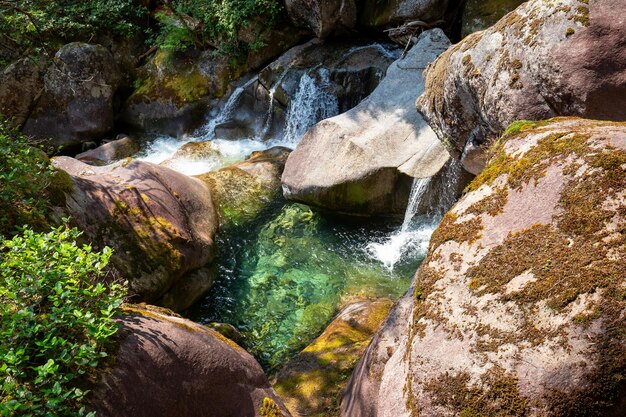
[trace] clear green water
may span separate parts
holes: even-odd
[[[410,256],[408,261],[398,264],[392,272],[368,256],[364,248],[371,240],[382,239],[397,225],[350,225],[323,217],[304,205],[278,203],[253,225],[228,232],[219,244],[219,277],[214,287],[204,300],[187,312],[190,318],[203,323],[222,322],[234,325],[244,336],[244,346],[256,357],[266,370],[272,370],[285,362],[288,357],[303,348],[322,332],[332,318],[341,302],[354,297],[383,297],[398,298],[408,287],[423,256]]]

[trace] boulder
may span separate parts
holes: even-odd
[[[288,362],[278,375],[274,387],[285,403],[293,416],[328,417],[339,415],[339,404],[347,381],[346,376],[350,374],[354,366],[365,350],[375,332],[379,329],[392,305],[392,301],[383,299],[375,301],[360,301],[351,303],[344,308],[317,339]]]
[[[214,99],[222,96],[226,93],[228,85],[234,76],[230,64],[225,56],[216,56],[210,51],[202,51],[191,50],[186,52],[177,54],[166,51],[158,51],[139,71],[140,75],[135,84],[136,88],[125,103],[120,116],[121,121],[132,128],[152,133],[179,136],[200,126],[204,119],[204,115]]]
[[[424,120],[414,109],[414,102],[424,89],[422,70],[450,45],[442,30],[437,29],[423,33],[404,59],[399,59],[390,66],[385,77],[372,94],[355,107],[347,112],[322,121],[309,130],[288,159],[282,179],[285,198],[335,212],[352,215],[386,216],[404,214],[410,190],[411,177],[423,178],[435,176],[449,159],[448,153]]]
[[[487,29],[495,24],[505,15],[523,3],[525,0],[468,0],[465,6],[462,17],[462,36],[464,37],[475,32]]]
[[[361,0],[361,11],[359,20],[360,24],[370,27],[385,28],[393,26],[399,26],[405,23],[413,21],[421,21],[428,24],[432,24],[444,18],[449,7],[459,5],[463,2],[456,0]]]
[[[341,33],[349,33],[355,28],[357,21],[357,5],[355,0],[288,0],[285,3],[288,14],[292,21],[296,26],[305,28],[314,33],[316,37],[322,39],[326,38],[332,34]]]
[[[288,413],[275,393],[257,361],[243,349],[214,330],[151,306],[127,305],[119,321],[121,327],[117,336],[119,343],[110,367],[101,371],[89,398],[90,405],[99,417],[201,417],[209,415],[213,417],[287,417]]]
[[[66,194],[66,211],[71,217],[71,222],[84,232],[86,239],[99,247],[106,245],[115,250],[110,262],[124,279],[128,279],[131,291],[141,300],[155,303],[180,311],[190,306],[212,286],[215,273],[211,266],[215,253],[214,237],[218,227],[218,219],[209,189],[201,181],[184,175],[164,167],[129,159],[103,167],[91,166],[70,157],[58,157],[53,160],[53,166],[71,175],[72,187]]]
[[[21,127],[27,119],[44,87],[43,77],[45,72],[45,63],[42,61],[36,62],[29,58],[23,58],[9,65],[0,72],[0,114],[9,119],[12,119],[11,124],[16,127]]]
[[[76,159],[91,165],[102,166],[118,161],[122,159],[134,156],[140,149],[139,144],[132,138],[128,136],[122,135],[117,139],[106,143],[94,149],[76,155]]]
[[[397,304],[354,371],[342,403],[343,416],[392,417],[419,416],[564,416],[585,415],[622,416],[626,400],[626,241],[624,231],[626,227],[626,124],[570,118],[561,118],[537,123],[519,122],[497,146],[490,164],[470,185],[466,194],[446,215],[431,239],[429,253],[416,275],[412,288]]]
[[[383,77],[390,64],[399,56],[400,52],[396,46],[386,43],[374,43],[370,40],[357,39],[320,41],[315,39],[304,44],[292,48],[265,68],[255,77],[240,85],[223,105],[208,133],[224,139],[257,138],[264,140],[282,138],[284,144],[294,146],[309,127],[318,121],[349,110],[370,94]]]
[[[114,122],[114,111],[113,107],[114,97],[122,80],[122,76],[110,52],[100,45],[75,42],[65,45],[56,53],[53,63],[48,69],[44,78],[45,89],[25,124],[23,130],[26,135],[42,140],[50,140],[52,145],[65,147],[78,145],[82,143],[97,140],[112,130]]]
[[[219,170],[206,173],[197,177],[205,183],[211,191],[217,207],[221,227],[240,226],[257,217],[262,211],[268,207],[280,196],[281,188],[280,178],[290,150],[283,147],[275,147],[264,151],[255,152],[245,161],[233,164]]]
[[[426,82],[425,92],[417,101],[418,108],[442,141],[446,143],[451,151],[465,161],[467,152],[472,154],[465,167],[473,173],[478,173],[484,166],[484,158],[475,150],[498,137],[511,122],[522,119],[537,120],[558,116],[576,116],[606,120],[626,120],[626,53],[623,47],[626,42],[626,27],[615,16],[615,10],[626,9],[626,0],[601,1],[558,0],[550,2],[532,0],[522,5],[485,31],[472,34],[440,56],[425,72]]]

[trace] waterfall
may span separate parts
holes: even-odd
[[[275,83],[271,87],[268,92],[269,96],[269,102],[268,109],[266,113],[263,128],[261,132],[256,139],[262,141],[266,139],[268,135],[272,125],[274,112],[273,110],[275,93],[277,89],[281,84],[284,79],[289,72],[289,66],[281,75]]]
[[[255,76],[242,85],[237,87],[230,96],[219,114],[202,127],[199,133],[200,133],[201,140],[207,140],[215,138],[215,130],[217,126],[228,121],[234,111],[239,103],[241,97],[247,88],[255,82],[258,81],[258,76]]]
[[[308,73],[303,74],[300,80],[298,88],[294,97],[290,102],[286,118],[286,124],[283,142],[287,146],[294,147],[299,141],[309,128],[321,120],[337,115],[339,111],[338,99],[327,90],[331,83],[330,78],[330,70],[323,68],[318,69],[319,78],[319,82]]]
[[[415,215],[420,202],[430,183],[432,177],[425,178],[414,178],[410,194],[409,201],[404,217],[404,219],[400,231],[404,232],[408,231],[411,221]]]

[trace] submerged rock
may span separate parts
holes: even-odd
[[[21,127],[27,119],[39,95],[42,91],[44,87],[43,77],[45,73],[45,64],[42,60],[37,62],[29,58],[23,58],[11,64],[0,71],[0,112],[6,119],[12,119],[12,124],[17,127]]]
[[[626,57],[623,46],[626,42],[626,27],[615,15],[615,10],[626,10],[626,0],[602,1],[559,0],[550,2],[532,0],[519,7],[488,30],[472,34],[440,56],[425,72],[426,90],[417,102],[417,107],[438,135],[455,155],[461,155],[465,168],[476,174],[484,167],[485,160],[482,146],[500,135],[509,124],[518,119],[538,120],[561,115],[568,115],[607,120],[626,120]]]
[[[221,226],[226,227],[241,225],[255,218],[266,208],[275,201],[280,194],[281,189],[280,178],[290,150],[282,147],[275,147],[264,151],[255,152],[245,161],[233,164],[220,170],[208,172],[197,177],[205,183],[211,191],[217,207]]]
[[[90,404],[99,417],[143,417],[166,416],[202,417],[209,415],[213,417],[245,417],[258,416],[287,417],[288,413],[275,393],[257,361],[243,349],[214,330],[154,307],[129,305],[125,307],[122,317],[118,319],[121,328],[117,336],[119,344],[110,368],[102,370],[89,398]],[[268,414],[268,410],[273,410],[275,414]]]
[[[108,142],[94,149],[76,155],[76,159],[91,165],[102,166],[118,161],[122,159],[131,157],[141,150],[139,145],[133,138],[123,135],[118,139]]]
[[[354,108],[338,116],[324,120],[309,130],[288,159],[282,179],[285,198],[336,212],[353,215],[398,215],[404,212],[409,194],[411,177],[423,178],[436,175],[448,160],[449,155],[434,133],[414,108],[414,102],[423,90],[422,70],[450,45],[442,30],[437,29],[423,33],[404,59],[398,60],[390,66],[385,77],[372,94]]]
[[[23,128],[25,134],[41,140],[50,140],[54,146],[71,146],[99,139],[113,129],[114,113],[113,103],[116,92],[122,81],[122,75],[110,52],[104,46],[76,42],[63,46],[55,55],[54,64],[49,67],[44,78],[45,88]]]
[[[129,281],[131,291],[144,301],[153,302],[177,310],[182,310],[190,306],[211,287],[214,279],[214,272],[210,265],[215,255],[214,237],[218,227],[218,219],[209,189],[200,181],[163,167],[130,159],[104,167],[91,166],[68,157],[58,157],[53,160],[53,164],[57,169],[65,171],[72,177],[73,189],[66,194],[66,210],[71,217],[71,222],[84,231],[87,240],[101,247],[106,245],[115,249],[110,263]]]
[[[392,301],[383,299],[375,301],[362,301],[351,303],[344,308],[317,339],[296,356],[290,360],[280,372],[274,385],[276,390],[283,400],[294,417],[305,416],[330,417],[339,415],[339,403],[349,375],[354,366],[365,350],[375,332],[379,329],[391,307]]]
[[[462,36],[464,37],[472,33],[486,29],[497,23],[504,15],[513,10],[524,2],[524,0],[470,0],[466,3],[462,18]]]
[[[468,188],[468,193],[450,210],[432,237],[429,254],[419,270],[410,293],[398,303],[354,371],[341,407],[344,416],[409,417],[418,409],[421,416],[496,415],[530,415],[553,416],[591,415],[622,416],[626,399],[626,297],[626,243],[624,231],[626,226],[626,125],[572,118],[514,124],[497,148],[489,166]]]

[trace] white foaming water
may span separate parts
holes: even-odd
[[[397,231],[381,242],[370,242],[365,249],[368,254],[374,259],[382,263],[388,270],[393,271],[395,265],[403,259],[410,257],[413,259],[426,256],[431,235],[437,226],[433,223],[425,223],[413,230]]]
[[[286,118],[286,126],[282,144],[294,148],[308,129],[321,120],[337,115],[339,112],[339,106],[337,98],[325,89],[330,85],[330,73],[325,67],[318,70],[320,81],[319,83],[307,73],[302,76],[294,98],[290,102]]]
[[[418,228],[411,227],[416,213],[420,203],[431,181],[432,176],[425,178],[414,178],[412,186],[409,201],[401,228],[392,234],[382,242],[371,242],[365,248],[367,253],[374,259],[378,260],[388,269],[392,271],[397,263],[404,258],[410,256],[413,258],[424,256],[428,248],[429,241],[435,227],[433,224],[421,224]]]

